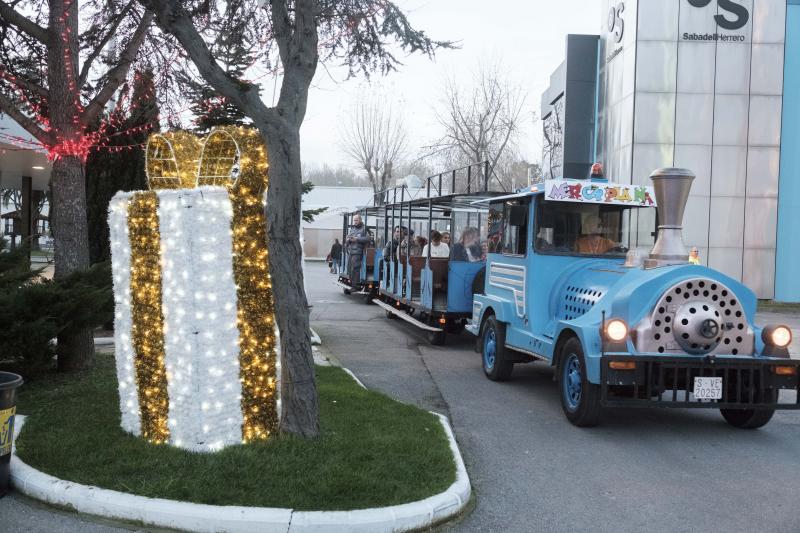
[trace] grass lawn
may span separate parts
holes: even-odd
[[[16,445],[18,455],[31,466],[62,479],[147,496],[218,505],[268,506],[306,510],[346,510],[398,504],[421,499],[443,491],[455,480],[455,467],[445,434],[438,419],[426,411],[397,402],[384,395],[362,389],[341,368],[317,367],[322,437],[311,441],[282,435],[264,443],[230,447],[215,454],[198,454],[170,447],[152,445],[121,431],[116,377],[113,356],[98,353],[96,367],[90,371],[66,376],[51,374],[25,384],[19,392],[18,412],[29,416]]]

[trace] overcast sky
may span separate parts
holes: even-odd
[[[541,126],[532,122],[532,113],[539,110],[540,95],[549,84],[549,76],[563,59],[565,36],[569,33],[599,33],[603,19],[599,0],[494,0],[489,2],[476,0],[399,0],[414,25],[436,39],[460,41],[461,49],[439,51],[433,62],[422,56],[407,57],[399,71],[384,77],[376,75],[369,84],[361,78],[346,80],[346,73],[340,69],[319,67],[310,95],[308,111],[301,131],[303,164],[319,165],[323,164],[355,166],[341,151],[338,145],[339,124],[346,110],[363,91],[377,91],[398,110],[404,112],[411,139],[411,149],[414,153],[437,137],[434,107],[439,101],[443,80],[449,75],[468,83],[470,74],[481,62],[501,62],[510,80],[522,86],[527,94],[524,135],[521,144],[522,155],[530,161],[540,161],[541,137],[534,132]]]

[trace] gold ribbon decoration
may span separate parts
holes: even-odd
[[[172,132],[154,134],[149,137],[145,152],[145,164],[148,186],[151,190],[193,188],[197,185],[198,158],[202,141],[194,134],[181,130]]]
[[[277,342],[275,325],[272,287],[269,271],[264,196],[268,183],[268,164],[266,148],[258,131],[250,128],[234,127],[223,127],[212,130],[203,146],[199,164],[198,185],[227,185],[232,205],[233,269],[237,292],[237,325],[239,330],[240,374],[242,385],[241,407],[243,416],[242,442],[265,439],[276,430],[278,423],[276,393]]]
[[[128,209],[128,226],[131,251],[131,278],[130,282],[132,323],[132,335],[135,358],[134,363],[139,402],[142,437],[155,444],[165,444],[169,438],[168,417],[169,403],[165,359],[164,336],[164,321],[162,309],[162,289],[158,208],[158,198],[156,192],[138,192],[132,196]]]

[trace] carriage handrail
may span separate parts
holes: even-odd
[[[429,176],[425,179],[423,184],[414,192],[405,184],[388,188],[373,195],[373,206],[380,206],[389,203],[390,198],[396,197],[398,190],[405,189],[411,201],[420,198],[430,199],[455,194],[468,194],[480,192],[490,192],[490,181],[495,179],[503,191],[506,191],[493,169],[490,176],[490,162],[486,160],[481,162],[474,163]],[[466,170],[466,182],[462,185],[457,178],[459,173]],[[472,168],[478,168],[480,172],[474,173]],[[449,181],[449,188],[445,187]]]

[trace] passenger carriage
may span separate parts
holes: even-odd
[[[776,409],[800,409],[799,360],[788,357],[792,331],[786,326],[757,327],[754,322],[757,301],[753,292],[739,282],[713,269],[690,264],[681,236],[681,224],[693,174],[683,169],[661,169],[652,175],[654,187],[616,185],[603,181],[551,180],[520,193],[493,198],[487,202],[489,226],[495,229],[489,240],[497,244],[488,251],[484,291],[474,297],[468,330],[477,336],[484,374],[493,381],[508,380],[515,364],[540,360],[554,366],[564,414],[578,427],[596,424],[602,406],[716,408],[734,427],[755,428],[767,424]],[[653,244],[655,221],[659,221],[657,239]]]
[[[378,201],[384,207],[382,271],[379,293],[374,301],[386,310],[387,318],[400,318],[426,331],[431,344],[443,344],[448,333],[459,334],[472,313],[473,286],[481,287],[488,230],[488,206],[479,202],[501,194],[499,181],[487,179],[488,164],[483,163],[454,170],[428,178],[419,188],[404,186],[384,191]],[[450,257],[432,257],[433,247],[429,244],[426,254],[415,253],[410,239],[420,234],[429,241],[432,230],[450,234]],[[472,236],[469,244],[460,242],[466,233]],[[407,239],[409,243],[403,247],[402,242]],[[467,251],[459,256],[454,253]]]
[[[380,206],[369,206],[343,214],[342,247],[343,245],[340,274],[336,282],[343,290],[346,295],[357,293],[363,295],[366,303],[371,303],[373,298],[377,295],[381,272],[380,266],[381,260],[381,252],[384,218],[384,208]],[[361,263],[358,267],[358,276],[356,277],[348,256],[346,239],[353,225],[353,219],[356,214],[360,215],[363,223],[372,239],[365,248]]]

